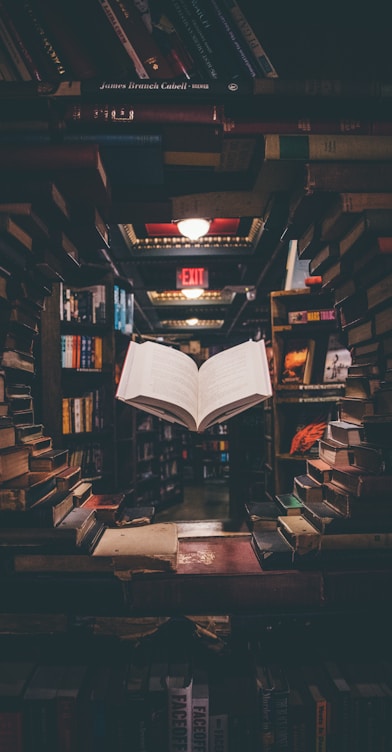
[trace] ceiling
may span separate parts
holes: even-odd
[[[33,98],[27,107],[15,99],[3,109],[2,118],[11,125],[18,119],[43,128],[33,136],[38,144],[47,137],[53,140],[96,141],[110,182],[110,202],[97,200],[92,207],[100,211],[109,231],[110,244],[100,248],[100,264],[113,269],[131,284],[135,294],[135,330],[142,335],[182,340],[198,338],[203,344],[241,341],[250,337],[269,336],[269,292],[283,287],[289,239],[290,198],[301,173],[300,163],[269,163],[264,160],[262,133],[254,125],[259,121],[293,120],[313,115],[325,119],[331,116],[329,98],[312,103],[312,114],[307,103],[295,96],[281,104],[267,97],[256,99],[246,96],[227,106],[227,101],[193,101],[188,107],[197,115],[166,124],[158,114],[142,126],[125,120],[105,129],[75,123],[69,115],[72,99],[49,101]],[[240,0],[247,17],[260,35],[282,79],[392,79],[389,25],[375,22],[376,12],[359,17],[356,7],[343,18],[339,7],[339,25],[332,11],[315,20],[304,6],[286,7],[283,19],[280,6],[266,8],[261,29],[259,6],[252,0]],[[71,0],[65,4],[56,1],[59,7],[67,6],[75,32],[74,13],[78,13],[79,30],[89,49],[90,41],[99,44],[98,66],[109,80],[119,79],[115,61],[100,40],[99,27],[91,24],[90,5]],[[181,300],[176,286],[179,269],[205,269],[208,274],[207,294],[198,301]],[[209,234],[197,243],[187,242],[176,232],[175,220],[194,215],[213,220]],[[90,197],[78,183],[78,171],[68,197],[87,210]],[[215,117],[197,123],[203,108],[215,109]],[[165,99],[165,109],[176,108],[179,100]],[[105,95],[114,107],[125,103]],[[196,317],[199,323],[190,327],[183,322]],[[339,109],[339,117],[350,116],[351,110]],[[306,228],[297,221],[296,235]]]
[[[137,332],[177,341],[197,338],[204,344],[242,341],[251,337],[269,337],[269,290],[281,289],[284,279],[289,240],[280,241],[288,218],[288,187],[293,184],[298,167],[291,167],[284,180],[275,178],[276,187],[286,189],[274,191],[270,173],[264,175],[265,167],[262,157],[262,137],[232,138],[221,130],[219,159],[214,166],[164,164],[168,145],[163,134],[160,156],[155,154],[154,168],[149,174],[144,168],[139,178],[131,166],[132,178],[126,181],[123,169],[121,179],[111,171],[111,153],[103,154],[112,186],[112,202],[109,212],[110,234],[110,260],[119,274],[131,282],[135,295],[135,327]],[[198,208],[194,216],[203,216],[211,220],[209,232],[197,242],[184,238],[177,229],[176,220],[193,213],[194,205]],[[197,300],[187,300],[178,287],[180,283],[180,269],[189,269],[187,278],[191,284],[198,280],[196,269],[204,269],[208,279],[204,294]],[[228,151],[233,150],[233,144],[241,152],[229,166]],[[185,159],[192,160],[192,142],[187,141]],[[190,325],[184,322],[197,318],[197,322]],[[157,162],[162,159],[161,169],[157,171]],[[135,169],[135,160],[129,162]]]

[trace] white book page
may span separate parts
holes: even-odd
[[[264,342],[255,342],[250,340],[244,343],[217,354],[203,363],[199,371],[199,395],[198,424],[213,411],[256,395],[266,396],[272,393]]]
[[[127,362],[121,376],[117,396],[128,400],[139,396],[143,396],[158,402],[166,402],[184,409],[196,419],[197,407],[198,370],[196,364],[188,355],[167,346],[149,342],[141,344],[131,343],[130,356],[134,347],[133,357],[127,357]]]

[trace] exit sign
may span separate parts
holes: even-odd
[[[186,267],[182,268],[178,268],[176,276],[176,289],[191,288],[200,288],[207,289],[209,284],[208,277],[208,270],[203,267]]]

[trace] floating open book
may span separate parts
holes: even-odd
[[[218,353],[206,360],[199,368],[190,356],[173,348],[158,343],[146,342],[142,344],[131,342],[128,348],[116,394],[117,399],[170,421],[179,423],[192,431],[201,432],[216,423],[224,421],[271,396],[272,392],[264,341],[250,340]]]

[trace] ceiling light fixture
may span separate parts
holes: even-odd
[[[205,289],[201,288],[185,288],[187,289],[182,289],[181,292],[183,296],[190,300],[194,300],[200,298],[203,294]]]
[[[186,319],[186,323],[187,325],[192,327],[197,325],[199,320],[198,318],[189,318],[191,319]]]
[[[206,219],[198,218],[190,218],[186,219],[177,221],[177,226],[181,234],[186,237],[192,240],[197,240],[201,237],[207,234],[210,227],[210,221]]]

